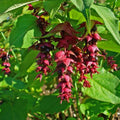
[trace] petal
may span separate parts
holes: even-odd
[[[60,51],[56,53],[55,56],[55,61],[62,60],[65,58],[66,58],[65,53],[64,51]]]
[[[65,58],[63,61],[64,64],[68,67],[72,61],[73,63],[74,61],[74,60],[69,58]]]

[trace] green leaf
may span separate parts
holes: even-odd
[[[65,0],[59,0],[61,1],[57,0],[45,0],[43,3],[44,9],[48,12],[50,13],[50,16],[52,19],[57,12],[60,7],[61,3]],[[48,6],[49,6],[49,7],[48,8]]]
[[[32,0],[34,1],[28,0],[16,0],[18,1],[14,0],[10,1],[12,0],[0,0],[0,14],[4,13],[5,12],[9,12],[10,11],[18,8],[31,3],[34,2],[39,1],[37,0]]]
[[[26,107],[28,112],[30,112],[33,108],[36,103],[36,98],[34,97],[30,94],[25,92],[19,91],[16,96],[18,96],[19,100],[22,101],[22,100],[26,101]],[[16,100],[15,99],[15,101],[16,101]]]
[[[71,9],[73,10],[70,10],[69,15],[70,19],[76,20],[80,21],[76,24],[79,24],[85,22],[86,22],[86,20],[83,14],[75,9]],[[94,20],[98,21],[102,23],[103,21],[98,15],[97,16],[95,12],[92,12],[92,15],[90,16],[90,20]]]
[[[104,120],[104,118],[102,117],[93,117],[89,120]]]
[[[33,72],[29,74],[28,79],[27,87],[28,87],[35,90],[38,89],[40,89],[45,83],[45,82],[44,78],[45,80],[44,75],[43,73],[42,78],[41,82],[39,78],[37,79],[35,79],[38,74],[36,71],[33,71]]]
[[[99,74],[94,74],[92,80],[91,78],[87,79],[89,80],[91,84],[91,88],[85,88],[84,87],[83,92],[92,98],[102,101],[107,102],[114,104],[120,104],[120,97],[119,97],[120,95],[117,94],[117,90],[116,89],[119,84],[120,84],[120,80],[115,76],[113,74],[106,71],[104,70],[106,69],[100,68],[99,70]]]
[[[82,13],[77,11],[78,10],[72,9],[69,13],[69,15],[70,19],[77,20],[79,20],[79,23],[81,23],[86,21],[84,15]]]
[[[19,69],[19,74],[18,72],[17,76],[22,76],[26,74],[28,69],[33,63],[34,62],[37,60],[35,59],[37,55],[39,52],[40,51],[32,50],[28,52],[28,53],[23,59]]]
[[[25,84],[25,83],[20,80],[17,80],[13,78],[9,77],[8,77],[4,79],[0,82],[0,86],[1,88],[8,87],[8,86],[11,87],[18,89],[24,89],[26,85]]]
[[[94,1],[95,0],[71,0],[74,5],[79,9],[77,10],[83,11],[88,8],[90,8],[90,7]]]
[[[96,5],[95,5],[90,6],[94,9],[103,20],[105,24],[105,25],[108,30],[113,36],[114,37],[116,42],[119,44],[120,44],[120,38],[118,30],[119,31],[118,25],[119,27],[118,22],[118,20],[114,15],[112,11],[108,8]]]
[[[120,7],[120,0],[117,0],[115,4],[117,6],[115,7]]]
[[[20,80],[17,80],[13,78],[9,77],[7,77],[6,79],[5,77],[6,84],[7,84],[12,87],[18,89],[24,89],[25,87],[25,83]]]
[[[90,33],[90,26],[91,28],[90,19],[90,8],[94,1],[95,0],[71,0],[71,2],[77,7],[75,8],[79,8],[77,9],[83,13],[86,20],[87,26],[87,32]]]
[[[83,103],[80,105],[80,109],[82,113],[88,117],[96,117],[101,113],[103,113],[108,110],[110,110],[116,105],[114,105],[110,103],[103,102],[93,99],[90,98],[88,99]]]
[[[50,96],[44,96],[39,102],[39,104],[35,107],[35,111],[36,110],[42,113],[57,113],[62,111],[68,108],[70,104],[65,101],[62,102],[62,104],[60,104],[60,98],[56,97],[58,96],[52,95],[48,95]]]
[[[102,49],[111,51],[120,53],[120,45],[118,45],[115,41],[114,37],[109,33],[105,34],[100,34],[103,39],[104,39],[106,40],[99,41],[97,45],[98,45],[99,48],[103,48]]]
[[[13,102],[5,102],[1,105],[0,120],[25,120],[27,116],[27,109],[26,105],[27,105],[25,100],[17,100]]]
[[[0,23],[2,23],[4,21],[10,20],[9,19],[12,14],[10,13],[6,13],[2,15],[0,15]]]
[[[0,90],[0,99],[2,99],[4,101],[13,101],[15,98],[15,92],[8,90],[2,90],[4,91]]]
[[[0,106],[1,111],[0,112],[0,120],[26,120],[27,116],[27,113],[31,111],[36,102],[36,100],[33,96],[21,91],[17,92],[19,91],[11,91],[6,90],[2,91],[2,96],[0,96],[0,98],[3,98],[0,100],[3,100],[3,102]],[[6,114],[7,112],[7,116]]]
[[[37,40],[35,37],[41,36],[41,33],[38,27],[36,22],[37,18],[36,17],[32,15],[27,14],[22,16],[21,16],[18,18],[14,28],[13,29],[10,35],[9,42],[10,40],[10,45],[14,45],[16,47],[28,48],[29,47]]]

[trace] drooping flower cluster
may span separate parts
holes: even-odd
[[[61,98],[61,103],[63,100],[67,100],[69,103],[69,98],[73,97],[72,96],[72,90],[71,90],[73,86],[72,83],[72,74],[74,74],[74,72],[72,71],[79,72],[80,74],[80,76],[79,81],[83,81],[83,86],[86,87],[92,87],[87,79],[86,74],[90,74],[92,78],[92,74],[97,73],[98,64],[97,59],[99,55],[100,57],[99,51],[100,51],[97,46],[97,44],[96,44],[98,40],[101,40],[101,38],[97,32],[96,31],[92,31],[91,34],[86,35],[88,36],[83,36],[80,38],[77,37],[76,34],[77,33],[68,22],[64,22],[66,23],[61,23],[49,32],[50,34],[60,32],[61,38],[50,37],[42,39],[41,37],[40,41],[41,42],[36,45],[38,50],[40,50],[40,52],[37,57],[37,62],[38,66],[36,70],[36,72],[40,72],[37,76],[36,78],[40,78],[41,81],[42,77],[42,73],[46,74],[51,71],[50,70],[49,67],[51,64],[52,59],[50,53],[51,50],[55,50],[53,49],[55,48],[60,50],[55,54],[55,61],[57,64],[55,71],[58,73],[58,81],[57,90],[58,88],[60,93],[59,97]],[[42,36],[47,34],[46,29],[46,28],[48,24],[43,18],[39,18],[37,21],[38,26],[39,26],[41,33],[42,31]],[[76,44],[84,42],[85,42],[85,46],[82,48],[81,48]],[[54,47],[51,43],[52,41],[57,42],[57,45],[55,46]],[[47,40],[47,42],[44,41]]]
[[[7,52],[4,51],[4,49],[0,48],[0,58],[2,62],[2,66],[3,66],[5,67],[1,70],[4,71],[4,74],[9,74],[10,72],[10,68],[9,67],[11,66],[9,62],[9,59],[10,57]]]
[[[72,32],[61,31],[61,38],[59,39],[58,40],[57,48],[62,49],[64,48],[64,51],[60,51],[56,53],[55,58],[55,60],[57,63],[56,71],[58,72],[58,84],[57,88],[59,89],[60,93],[59,97],[61,98],[61,101],[65,99],[65,100],[70,101],[67,99],[71,98],[71,87],[73,87],[72,82],[72,78],[71,74],[73,73],[73,69],[76,73],[77,71],[81,74],[80,75],[79,81],[83,81],[83,86],[86,87],[91,87],[90,83],[87,79],[86,74],[90,74],[91,78],[94,73],[98,73],[97,69],[98,67],[98,56],[101,56],[99,52],[101,52],[100,51],[97,46],[97,41],[100,40],[101,40],[101,38],[97,32],[95,31],[97,30],[92,30],[91,33],[86,36],[82,36],[81,38],[77,38],[74,34],[71,34]],[[77,44],[81,43],[84,42],[85,44],[86,45],[82,48],[80,48]],[[74,32],[72,33],[76,33],[70,25],[70,29],[68,28],[70,30]],[[66,80],[69,82],[70,86],[67,85]],[[76,66],[76,70],[75,68]],[[56,28],[55,29],[56,31]]]
[[[47,75],[50,71],[49,67],[51,64],[51,58],[52,60],[51,56],[50,51],[54,49],[54,47],[51,43],[51,37],[46,38],[48,39],[40,38],[40,39],[39,41],[30,47],[31,48],[36,49],[40,51],[36,58],[38,67],[36,68],[36,72],[39,74],[35,77],[38,78],[39,78],[41,82],[42,78],[42,74]],[[39,17],[36,13],[37,18],[38,18],[36,22],[42,34],[42,36],[46,35],[47,34],[46,29],[47,25],[48,27],[48,23],[49,22],[45,21],[45,19],[40,16]],[[29,10],[31,6],[32,5],[29,5]]]
[[[47,34],[51,34],[53,35],[59,32],[61,37],[57,38],[55,36],[47,35],[51,37],[43,37],[34,45],[30,48],[36,47],[34,48],[40,51],[36,58],[38,67],[37,66],[36,71],[39,74],[35,77],[41,80],[42,78],[42,74],[46,75],[51,71],[49,65],[51,67],[53,59],[57,64],[55,71],[58,75],[58,82],[57,89],[58,89],[60,93],[59,97],[61,98],[61,104],[63,100],[67,100],[69,103],[69,99],[72,98],[72,90],[71,90],[73,86],[72,74],[78,73],[79,71],[80,77],[78,81],[83,82],[83,86],[86,87],[91,87],[90,83],[85,75],[89,73],[92,79],[93,74],[98,73],[97,69],[98,67],[98,57],[101,56],[105,57],[106,56],[99,53],[102,52],[98,49],[97,45],[97,41],[102,39],[97,32],[96,24],[100,24],[102,23],[96,21],[92,21],[94,24],[93,28],[91,28],[91,33],[90,33],[86,35],[86,30],[85,28],[85,33],[81,36],[83,37],[79,37],[75,36],[80,32],[76,32],[68,22],[58,24],[58,25],[49,32],[46,31],[46,29],[49,24],[45,19],[40,16],[39,16],[37,20],[37,24],[42,34],[42,36],[45,36]],[[113,60],[111,63],[110,59],[108,62],[115,71],[116,69],[116,65]],[[59,51],[55,53],[54,60],[51,56],[50,51],[56,50],[55,49],[59,50]],[[85,27],[86,27],[86,23],[80,24],[80,28]],[[52,41],[56,42],[56,46],[52,44]],[[29,5],[29,9],[33,9],[31,5]]]
[[[58,74],[58,83],[57,88],[58,88],[60,93],[59,97],[61,98],[61,103],[63,99],[67,100],[69,103],[69,98],[71,98],[71,89],[73,85],[72,84],[72,80],[71,75],[73,72],[72,62],[73,64],[74,62],[74,60],[70,58],[70,53],[71,55],[70,51],[58,51],[55,55],[55,60],[57,64],[56,70]]]
[[[39,78],[41,82],[42,76],[42,74],[43,72],[44,73],[46,76],[49,71],[50,73],[50,70],[48,66],[52,65],[51,64],[50,60],[51,61],[50,49],[51,50],[55,47],[49,42],[44,42],[42,43],[37,44],[38,48],[36,49],[40,50],[40,53],[37,55],[36,60],[37,58],[37,62],[38,68],[37,66],[36,72],[42,72],[42,73],[40,73],[35,77],[38,78]]]
[[[82,80],[83,78],[84,82],[83,86],[87,87],[91,87],[90,86],[89,82],[88,82],[86,77],[83,75],[90,73],[91,78],[92,76],[92,74],[97,73],[99,72],[97,72],[98,64],[98,56],[100,55],[99,52],[100,51],[97,46],[97,44],[96,44],[98,40],[101,40],[101,38],[98,33],[92,33],[91,35],[87,35],[84,40],[85,41],[85,45],[83,49],[83,53],[82,58],[83,56],[82,61],[83,59],[82,64],[83,69],[82,71],[80,67],[79,71],[80,69],[80,80]]]

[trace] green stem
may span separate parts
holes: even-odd
[[[91,17],[91,10],[89,9],[85,9],[83,12],[85,16],[86,20],[87,33],[88,34],[90,34],[91,26],[90,15]]]
[[[115,0],[113,4],[112,10],[114,11],[116,4],[117,0]]]
[[[15,53],[11,47],[11,51],[15,59],[17,60],[17,57]]]
[[[80,110],[80,105],[79,96],[78,89],[76,81],[74,83],[75,91],[76,95],[75,93],[76,97],[77,107],[80,119],[83,120],[81,111]]]
[[[88,32],[90,35],[91,28],[91,24],[90,17],[91,13],[90,9],[87,9],[86,13],[87,11],[87,26]]]
[[[100,67],[104,66],[103,65],[103,58],[100,62]]]
[[[120,54],[119,52],[116,56],[115,54],[115,57],[118,57]]]
[[[1,34],[4,40],[6,41],[7,39],[2,31]]]

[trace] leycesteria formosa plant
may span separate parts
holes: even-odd
[[[99,2],[95,0],[63,0],[59,1],[51,0],[35,0],[31,1],[29,0],[13,1],[9,4],[7,4],[7,0],[0,0],[0,71],[0,120],[23,120],[27,119],[40,120],[97,120],[109,119],[112,120],[114,116],[113,116],[120,104],[120,65],[119,60],[120,40],[118,27],[119,13],[116,12],[119,8],[117,0],[115,2],[111,1]],[[8,112],[8,116],[4,115]]]

